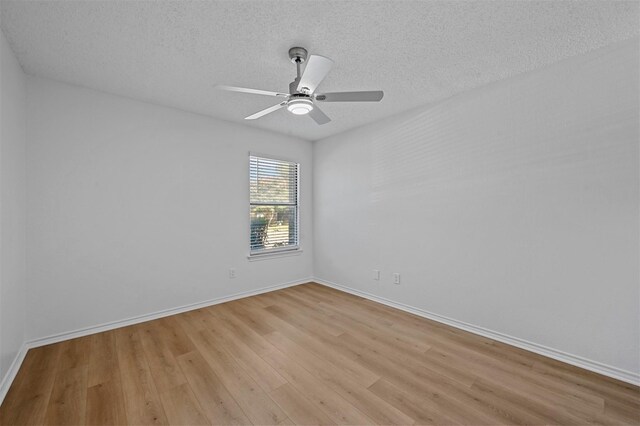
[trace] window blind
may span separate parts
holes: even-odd
[[[291,162],[250,155],[250,165],[249,169],[250,181],[250,255],[294,249],[298,249],[298,176],[299,164]]]

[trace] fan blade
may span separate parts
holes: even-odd
[[[237,92],[262,95],[271,96],[289,97],[289,95],[284,93],[274,92],[255,89],[246,88],[221,85],[217,85],[219,86],[214,86],[218,89],[221,90]]]
[[[314,97],[316,101],[331,102],[379,102],[384,96],[384,91],[360,91],[358,92],[339,92],[319,94]]]
[[[286,105],[286,101],[281,103],[265,109],[258,112],[247,117],[245,117],[245,120],[252,120],[256,119],[273,112],[285,106]]]
[[[317,124],[322,125],[327,123],[331,121],[331,119],[316,105],[314,105],[314,107],[308,114]]]
[[[315,91],[317,87],[327,75],[332,68],[333,62],[331,59],[317,55],[311,55],[307,61],[306,66],[298,84],[297,91],[302,93],[311,94]]]

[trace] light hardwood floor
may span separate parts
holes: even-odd
[[[307,284],[30,350],[0,410],[0,424],[437,424],[640,424],[640,388],[316,284]]]

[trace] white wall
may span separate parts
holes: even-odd
[[[29,315],[28,338],[33,339],[104,323],[310,277],[312,273],[311,143],[298,139],[46,80],[28,77],[28,297]],[[248,151],[289,158],[301,162],[301,255],[253,262],[248,262]],[[237,278],[230,279],[227,270],[232,267],[237,270]]]
[[[444,102],[314,143],[314,220],[315,276],[361,291],[636,373],[640,370],[639,209],[639,98],[638,43],[636,39],[454,97]],[[382,281],[372,281],[372,269],[382,270]],[[401,285],[391,284],[393,272],[401,273]]]
[[[24,340],[25,320],[26,268],[25,264],[26,254],[26,229],[25,225],[26,211],[26,179],[25,175],[26,161],[26,87],[25,76],[6,40],[4,35],[0,30],[0,382],[5,378]],[[0,401],[3,396],[2,392],[7,389],[0,386]]]

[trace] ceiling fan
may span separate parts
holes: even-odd
[[[318,55],[308,55],[307,50],[301,47],[294,47],[289,50],[289,56],[292,62],[296,64],[297,70],[297,76],[289,86],[289,93],[276,92],[221,85],[215,87],[221,90],[238,92],[285,98],[282,102],[246,117],[245,120],[254,120],[285,107],[294,115],[309,115],[316,123],[321,125],[332,121],[318,106],[315,102],[379,102],[383,97],[383,91],[334,92],[319,94],[315,93],[318,86],[328,74],[333,64],[331,59]],[[307,62],[303,72],[301,74],[301,65]]]

